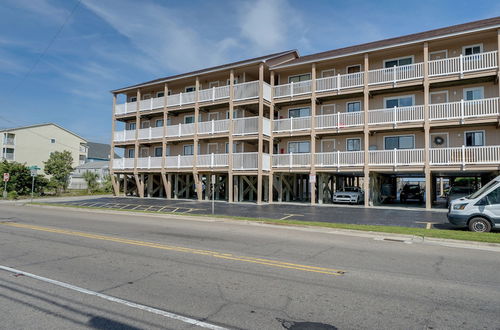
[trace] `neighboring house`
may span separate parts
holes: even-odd
[[[110,156],[110,152],[111,148],[109,144],[98,143],[92,142],[87,142],[88,152],[87,158],[86,162],[105,161],[109,161],[111,157]],[[120,158],[115,154],[114,158]]]
[[[28,166],[37,166],[41,169],[38,173],[43,174],[44,162],[48,160],[52,152],[59,151],[61,152],[66,150],[71,152],[73,159],[73,168],[84,163],[87,156],[87,141],[83,138],[68,130],[54,123],[46,123],[41,124],[0,130],[1,153],[0,160],[14,161],[25,164]]]
[[[77,166],[70,176],[70,182],[68,188],[71,189],[87,189],[87,184],[83,177],[84,172],[93,172],[98,174],[97,182],[102,183],[104,179],[109,173],[109,161],[93,161]]]

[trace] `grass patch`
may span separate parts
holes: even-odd
[[[495,243],[500,244],[500,233],[476,233],[458,229],[445,230],[437,229],[412,228],[408,227],[393,226],[354,224],[335,223],[292,220],[284,220],[264,218],[257,218],[233,216],[197,214],[193,213],[162,212],[142,210],[136,210],[113,208],[95,207],[53,203],[39,203],[33,202],[34,205],[45,205],[85,209],[109,210],[131,212],[154,214],[171,214],[189,216],[206,217],[239,220],[259,222],[269,224],[297,226],[308,226],[361,231],[383,233],[387,233],[418,236],[423,238],[427,237],[448,239],[489,243]]]

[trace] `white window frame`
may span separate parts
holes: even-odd
[[[136,122],[128,122],[130,123],[126,123],[126,130],[136,130],[137,128]],[[131,124],[132,125],[136,126],[134,128],[130,128]]]
[[[321,115],[324,115],[324,107],[327,106],[333,106],[333,111],[332,115],[333,114],[337,113],[337,108],[335,103],[333,104],[325,104],[321,105],[320,111]]]
[[[164,120],[162,119],[156,119],[155,122],[155,127],[163,127],[164,125]],[[158,121],[162,121],[162,125],[160,126],[158,126]]]
[[[336,139],[332,138],[334,139],[322,139],[320,142],[321,153],[322,152],[327,152],[324,150],[324,146],[323,143],[326,142],[333,142],[333,148],[332,152],[336,150]]]
[[[290,143],[309,143],[309,152],[303,154],[311,153],[311,141],[305,140],[300,140],[298,141],[288,141],[287,144],[287,151],[288,155],[290,153],[290,149],[289,147]],[[302,154],[304,153],[296,152],[296,154]]]
[[[186,122],[186,118],[193,118],[193,123],[195,122],[195,118],[194,117],[196,116],[192,115],[185,115],[183,118],[183,123],[185,124],[189,124],[187,123]]]
[[[142,101],[143,100],[146,100],[151,99],[151,95],[152,94],[148,93],[141,96]]]
[[[359,138],[346,138],[346,143],[345,150],[348,151],[353,152],[358,151],[362,151],[362,149],[361,138],[357,137]],[[360,149],[358,150],[348,150],[348,142],[351,140],[357,140],[359,141]]]
[[[131,159],[135,158],[135,148],[130,148],[126,150],[128,151],[127,152],[126,154],[127,158]],[[130,157],[130,153],[132,152],[133,153],[133,157]]]
[[[479,46],[480,48],[480,53],[483,53],[483,43],[478,43],[480,44],[467,45],[463,46],[462,49],[462,54],[463,56],[467,56],[469,55],[465,55],[465,49],[467,48],[471,48]]]
[[[363,111],[363,105],[361,100],[356,100],[358,101],[347,101],[345,105],[345,112],[348,113],[348,105],[352,103],[359,103],[360,105],[360,111],[356,111],[359,112]]]
[[[187,86],[184,88],[184,92],[187,93],[188,93],[188,92],[187,90],[192,88],[193,90],[194,91],[189,91],[192,92],[196,91],[196,86],[194,85],[190,85],[192,86]]]
[[[209,81],[208,88],[219,87],[219,81],[211,81],[210,83]]]
[[[192,154],[188,154],[190,155],[194,155],[194,144],[187,144],[183,145],[183,155],[188,155],[185,152],[185,148],[187,147],[191,147],[192,149]]]
[[[429,61],[431,57],[431,56],[436,54],[444,52],[445,53],[445,57],[443,58],[448,58],[448,49],[442,49],[444,50],[432,51],[434,52],[429,52]]]
[[[397,137],[412,136],[413,138],[413,146],[412,148],[404,149],[396,149],[399,150],[411,150],[415,149],[416,140],[415,138],[415,134],[400,134],[396,135],[388,135],[383,137],[383,150],[394,150],[392,149],[386,149],[386,138],[393,137]]]
[[[303,74],[299,74],[288,76],[288,83],[291,83],[291,78],[298,77],[305,75],[309,75],[310,79],[309,80],[311,80],[312,78],[312,74],[310,73],[301,73]],[[304,81],[308,81],[308,80],[304,80]],[[300,82],[302,82],[301,80]]]
[[[288,111],[288,118],[292,118],[290,116],[290,111],[292,110],[296,110],[307,109],[305,108],[309,109],[309,116],[299,117],[293,117],[296,118],[300,118],[311,117],[311,107],[307,106],[303,107],[289,108]]]
[[[325,78],[324,74],[327,72],[331,72],[334,74],[331,76],[335,76],[336,72],[335,68],[330,69],[322,70],[320,74],[321,76],[321,78]],[[331,77],[330,75],[329,77]]]
[[[463,99],[466,100],[466,95],[468,91],[473,91],[478,89],[481,90],[482,97],[479,99],[484,99],[484,86],[479,86],[475,87],[465,88],[463,90]]]
[[[348,69],[352,67],[359,67],[360,69],[360,71],[356,73],[360,73],[364,71],[363,70],[362,64],[351,64],[353,65],[348,65],[345,70],[346,74],[356,74],[354,73],[348,73]]]
[[[482,132],[483,136],[483,145],[481,146],[486,146],[486,131],[484,130],[471,130],[467,131],[464,131],[464,141],[463,145],[466,146],[467,146],[466,141],[467,133],[475,133]]]
[[[412,95],[408,95],[392,96],[384,97],[383,101],[384,105],[384,108],[386,108],[387,99],[388,100],[392,100],[397,99],[399,100],[401,98],[411,97],[412,101],[412,106],[416,105],[415,104],[415,94],[410,94]],[[400,107],[399,105],[398,108]],[[399,101],[398,102],[399,104]]]
[[[137,96],[132,96],[128,98],[128,102],[131,103],[132,102],[136,102],[137,100]]]
[[[156,146],[158,147],[154,147],[154,157],[162,157],[163,155],[163,147],[161,146]],[[161,156],[156,156],[156,150],[159,149],[161,150]]]
[[[386,62],[393,61],[399,61],[401,59],[411,58],[411,64],[408,65],[415,64],[415,57],[414,55],[410,55],[408,56],[403,56],[396,58],[387,59],[383,60],[383,68],[386,68]],[[398,64],[397,66],[399,66]]]
[[[441,148],[448,148],[449,146],[449,133],[447,132],[432,132],[434,133],[430,133],[430,143],[432,146],[433,140],[433,135],[442,135],[440,136],[446,135],[446,146],[440,147]]]
[[[446,99],[444,103],[448,103],[449,101],[449,90],[441,90],[443,91],[438,91],[430,92],[429,103],[431,99],[432,94],[433,95],[445,93],[446,95]]]
[[[215,145],[216,149],[216,152],[213,154],[217,154],[218,152],[218,143],[214,142],[216,143],[211,142],[213,143],[207,143],[207,154],[211,154],[210,151],[210,146],[211,146]]]

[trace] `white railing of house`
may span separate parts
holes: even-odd
[[[373,110],[369,110],[368,114],[369,120],[369,125],[376,124],[385,124],[390,123],[395,124],[399,123],[424,121],[424,105],[416,105],[414,106],[398,107],[382,109]]]
[[[167,106],[180,106],[188,104],[192,104],[195,103],[196,92],[192,90],[192,92],[181,93],[167,96]]]
[[[430,120],[444,120],[461,118],[461,119],[477,117],[496,116],[500,114],[499,105],[499,97],[484,99],[477,100],[452,102],[437,104],[429,104],[429,114]]]
[[[364,166],[364,151],[343,151],[345,152],[337,151],[334,152],[324,152],[315,154],[315,161],[317,167],[332,167],[355,166]]]
[[[311,116],[305,117],[298,117],[292,118],[278,119],[273,121],[274,129],[273,127],[273,132],[285,132],[289,131],[308,130],[311,128]]]
[[[432,148],[429,150],[430,156],[430,165],[456,165],[479,164],[500,164],[500,146],[496,146],[482,146],[468,147],[464,146],[460,147],[444,148]]]
[[[151,139],[162,138],[163,136],[163,127],[151,127],[147,128],[139,129],[138,134],[138,139]]]
[[[178,155],[176,156],[167,156],[166,159],[166,168],[172,168],[176,169],[185,168],[192,168],[194,165],[194,156],[192,155]]]
[[[134,158],[121,158],[119,159],[114,159],[113,162],[113,169],[127,169],[134,168]]]
[[[292,97],[306,94],[311,93],[312,85],[312,80],[306,80],[308,81],[294,82],[290,83],[281,85],[274,86],[274,98],[288,97]]]
[[[269,154],[265,153],[263,153],[262,156],[262,169],[265,171],[270,171],[271,167],[271,156]]]
[[[391,83],[395,84],[399,81],[409,80],[423,78],[423,63],[417,63],[413,64],[399,66],[393,66],[393,67],[374,70],[369,70],[369,79],[368,83],[369,85],[385,83]]]
[[[162,166],[162,157],[154,157],[148,156],[150,157],[141,157],[137,159],[137,168],[148,169],[152,169],[161,168]]]
[[[115,107],[115,114],[119,115],[121,114],[125,114],[135,112],[137,111],[137,103],[135,102],[125,102],[127,103],[120,104],[116,104]]]
[[[263,87],[263,98],[268,101],[270,102],[272,99],[272,88],[268,83],[264,82]]]
[[[121,131],[115,131],[114,134],[114,141],[119,142],[134,140],[135,140],[135,136],[136,130],[123,130]]]
[[[332,91],[336,90],[337,91],[344,89],[351,88],[360,87],[364,85],[364,72],[355,73],[342,75],[339,74],[336,76],[321,78],[316,79],[316,92]]]
[[[233,135],[247,135],[258,134],[258,125],[259,117],[247,117],[245,118],[239,118],[233,120]],[[263,118],[263,134],[269,136],[270,136],[270,120],[267,118]]]
[[[197,155],[197,162],[196,166],[199,167],[206,167],[210,168],[219,167],[224,167],[228,166],[228,154],[218,154],[210,153],[212,154],[207,154]]]
[[[259,81],[252,81],[250,82],[242,83],[234,85],[234,100],[244,100],[248,99],[257,98],[259,95]]]
[[[424,149],[395,149],[391,150],[369,150],[369,165],[383,165],[387,166],[414,165],[422,165],[424,162]]]
[[[497,51],[490,51],[492,52],[487,52],[465,56],[461,55],[457,57],[448,58],[429,61],[429,76],[437,76],[453,74],[458,74],[462,75],[467,72],[477,71],[498,68],[498,58]]]
[[[258,153],[256,152],[247,152],[243,153],[234,153],[233,156],[233,170],[257,170],[258,168]]]
[[[272,156],[272,166],[276,168],[288,168],[305,167],[309,167],[311,164],[311,153],[289,153],[287,154],[277,154]]]
[[[9,138],[5,138],[3,142],[4,145],[14,145],[15,139],[16,138],[11,138],[11,137]]]
[[[356,112],[341,112],[334,114],[322,115],[316,116],[316,128],[320,129],[327,128],[337,128],[339,129],[347,127],[364,126],[364,111],[358,111]]]
[[[228,132],[229,128],[229,120],[225,119],[227,120],[213,120],[209,121],[201,122],[198,123],[198,134],[214,134],[219,133]]]
[[[167,137],[176,137],[194,135],[195,131],[195,125],[194,123],[184,124],[180,124],[180,123],[176,125],[171,125],[167,126],[167,130],[166,133]]]
[[[208,89],[200,90],[199,95],[199,102],[203,102],[220,100],[222,99],[229,98],[230,94],[230,86],[223,86],[219,87],[213,87]]]

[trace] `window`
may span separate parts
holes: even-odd
[[[303,108],[289,109],[289,118],[305,117],[310,116],[310,108],[308,107]]]
[[[289,142],[288,145],[288,152],[291,153],[309,153],[310,151],[310,141],[303,141],[299,142]]]
[[[129,101],[127,102],[136,102],[137,101],[137,97],[135,96],[131,96],[133,97],[129,97]]]
[[[486,197],[489,204],[500,204],[500,187],[497,187],[497,188],[489,193]]]
[[[325,70],[321,71],[321,76],[322,78],[335,76],[335,69],[328,69],[330,70]]]
[[[188,115],[184,117],[184,123],[187,124],[194,123],[194,116],[192,115]]]
[[[162,97],[166,94],[163,92],[157,92],[156,95],[157,99],[158,97]]]
[[[132,123],[127,123],[127,130],[135,130],[136,128],[136,123],[134,122],[130,122]]]
[[[241,112],[237,111],[240,109],[234,109],[233,112],[233,119],[239,118],[243,116],[240,116]],[[226,111],[226,119],[229,119],[229,111]]]
[[[183,150],[183,154],[186,155],[193,155],[194,153],[194,146],[192,145],[184,145]]]
[[[128,149],[128,158],[134,158],[135,156],[135,149]]]
[[[482,52],[482,44],[478,44],[476,45],[464,46],[462,50],[463,51],[463,55],[469,55],[478,54]]]
[[[57,141],[53,138],[49,141],[51,141],[51,144],[55,144],[56,142]]]
[[[361,72],[361,65],[350,65],[352,66],[347,66],[346,69],[347,74],[357,73]]]
[[[195,86],[189,86],[185,88],[185,92],[187,93],[188,92],[194,92],[196,88]]]
[[[385,107],[388,108],[400,107],[411,106],[414,104],[414,95],[410,95],[408,96],[402,96],[387,98],[383,99],[385,100]]]
[[[385,144],[385,149],[387,150],[398,149],[414,149],[414,136],[412,135],[403,135],[399,136],[388,136],[384,138]]]
[[[349,112],[357,112],[361,111],[361,102],[357,101],[353,102],[347,102],[346,105],[346,111]]]
[[[437,51],[431,52],[429,54],[429,60],[435,60],[444,59],[448,57],[448,50],[439,50],[441,51]]]
[[[142,100],[152,99],[151,98],[151,94],[144,94],[143,96],[142,94],[142,98],[141,96]]]
[[[141,124],[141,128],[148,128],[150,127],[150,123],[149,120],[145,120],[147,121],[143,121]]]
[[[236,78],[233,80],[233,84],[238,84],[238,78]],[[230,85],[230,79],[227,79],[226,81],[226,85]]]
[[[157,157],[162,157],[162,147],[155,147],[154,152],[154,156]]]
[[[212,81],[214,82],[209,82],[209,83],[208,87],[211,88],[220,86],[219,85],[219,81]]]
[[[413,63],[413,57],[406,57],[402,58],[387,60],[384,61],[384,67],[386,68],[390,68],[395,66],[399,66],[408,65]]]
[[[233,142],[233,148],[232,152],[235,153],[239,152],[237,151],[237,147],[239,144],[240,143]],[[229,153],[229,144],[227,141],[225,144],[225,153]]]
[[[155,122],[155,127],[162,127],[163,125],[163,119],[157,119]]]
[[[471,100],[476,100],[483,99],[484,95],[484,88],[482,87],[477,87],[473,88],[468,88],[464,89],[463,94],[464,100],[470,101]]]
[[[470,132],[465,132],[465,142],[466,146],[484,146],[484,131],[474,131]]]
[[[15,134],[11,133],[4,133],[4,137],[3,142],[4,145],[13,145],[14,143],[15,138]]]
[[[360,151],[361,149],[361,139],[359,138],[350,138],[346,139],[346,150],[349,151]]]
[[[311,80],[311,74],[309,73],[305,74],[302,74],[293,76],[289,76],[288,81],[289,79],[289,83],[295,83],[303,81]]]

